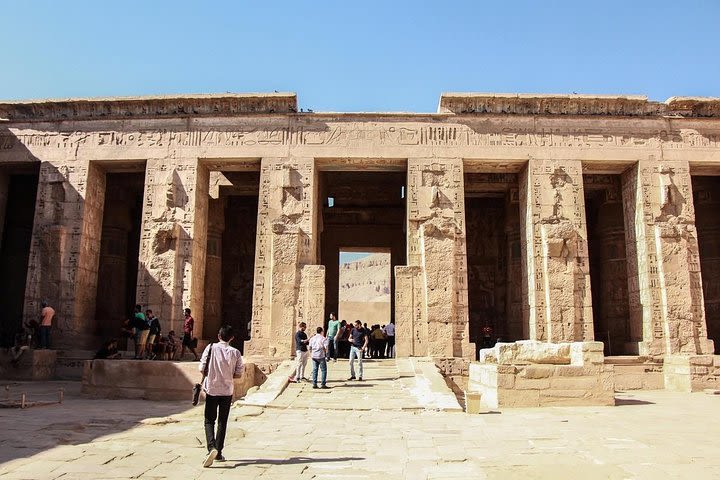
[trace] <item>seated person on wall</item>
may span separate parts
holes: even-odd
[[[110,339],[103,343],[102,347],[95,353],[94,359],[117,359],[121,357],[121,353],[117,349],[117,339]]]
[[[174,330],[171,330],[168,334],[166,341],[166,345],[165,354],[167,360],[175,360],[175,356],[178,348],[179,343],[179,339],[176,335]]]
[[[35,345],[37,347],[39,331],[40,324],[36,319],[31,319],[23,324],[25,331],[28,337],[28,346],[33,349]]]
[[[30,348],[28,344],[28,338],[25,332],[21,332],[15,335],[15,342],[14,346],[10,349],[11,359],[11,364],[18,368],[20,359],[25,353]]]

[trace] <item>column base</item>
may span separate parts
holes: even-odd
[[[663,373],[664,379],[664,386],[666,390],[684,392],[695,392],[707,389],[716,389],[720,388],[720,355],[704,355],[690,356],[668,355],[664,357]]]
[[[579,342],[555,344],[535,341],[523,341],[514,343],[499,343],[494,348],[480,350],[480,362],[472,362],[469,367],[469,391],[481,393],[483,402],[488,408],[509,407],[580,406],[615,406],[614,391],[614,366],[604,364],[602,342]]]

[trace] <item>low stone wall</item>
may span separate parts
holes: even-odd
[[[185,400],[190,401],[194,384],[200,381],[201,377],[197,362],[180,362],[137,360],[87,360],[84,364],[82,383],[82,394],[100,398],[126,398],[156,400]],[[244,396],[251,387],[261,384],[264,377],[254,363],[245,363],[245,374],[235,380],[235,392],[234,399]]]
[[[686,392],[692,392],[701,391],[707,389],[720,389],[720,355],[700,355],[698,356],[665,356],[663,372],[664,380],[664,385],[667,390]]]
[[[26,349],[19,358],[17,364],[12,363],[12,355],[10,350],[4,350],[0,351],[0,378],[10,380],[50,380],[55,378],[56,374],[56,361],[57,359],[55,350],[46,350]]]
[[[507,407],[530,407],[553,406],[615,405],[614,365],[604,365],[602,342],[582,342],[554,344],[541,342],[523,341],[512,344],[506,343],[497,344],[493,349],[481,350],[481,362],[472,362],[469,367],[468,391],[482,394],[482,404],[490,408]]]
[[[660,390],[664,388],[663,367],[663,363],[662,358],[635,356],[618,356],[614,357],[605,357],[605,365],[614,365],[615,379],[615,391],[621,391],[644,390]]]

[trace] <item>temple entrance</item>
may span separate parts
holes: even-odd
[[[145,176],[144,171],[144,164],[135,165],[140,171],[109,172],[104,176],[106,184],[104,206],[102,214],[102,230],[100,244],[96,301],[95,328],[94,334],[102,341],[117,337],[123,321],[131,316],[136,302],[136,292]]]
[[[339,311],[341,299],[349,300],[356,291],[354,287],[349,287],[341,293],[341,266],[347,262],[342,261],[341,252],[361,252],[374,254],[363,258],[372,263],[385,262],[375,268],[388,270],[390,274],[386,285],[378,286],[374,284],[361,288],[369,288],[370,295],[379,286],[381,297],[389,299],[389,318],[385,314],[371,315],[378,320],[358,318],[338,318],[349,322],[359,319],[370,326],[377,323],[383,324],[394,320],[394,266],[406,264],[405,194],[406,174],[403,167],[403,171],[370,172],[364,171],[320,171],[320,193],[323,204],[320,241],[320,257],[326,273],[325,288],[325,327],[330,313]],[[341,311],[353,314],[347,302]],[[358,279],[349,283],[359,283]]]
[[[697,231],[706,321],[708,338],[714,341],[715,354],[720,353],[720,284],[717,280],[720,270],[720,177],[714,176],[692,176],[692,183],[693,197],[695,209],[695,219]]]
[[[0,217],[0,221],[2,244],[0,244],[0,313],[0,347],[11,347],[14,343],[15,335],[21,331],[27,272],[39,177],[39,164],[26,169],[14,170],[0,174],[0,213],[4,218]]]
[[[203,337],[208,340],[215,340],[220,326],[224,324],[232,325],[235,332],[234,345],[243,352],[245,343],[250,337],[257,223],[259,183],[260,175],[259,171],[224,171],[211,174],[205,281],[205,303],[203,319]]]
[[[642,338],[635,338],[630,322],[625,228],[620,175],[602,174],[583,174],[592,296],[592,307],[595,330],[594,335],[595,340],[603,342],[606,356],[628,355],[637,354],[637,344]]]
[[[518,195],[518,178],[516,173],[493,174],[485,173],[465,173],[465,207],[467,243],[468,301],[470,342],[475,342],[476,356],[480,349],[492,347],[497,341],[512,342],[526,338],[522,322],[522,273],[520,247],[520,225]]]
[[[374,325],[386,326],[389,322],[391,317],[391,255],[388,249],[368,252],[340,249],[339,296],[338,318],[350,321],[360,320],[370,327]]]

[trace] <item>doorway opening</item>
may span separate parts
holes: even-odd
[[[641,331],[634,332],[630,321],[626,248],[626,242],[621,184],[621,176],[612,174],[587,174],[583,175],[592,297],[592,307],[595,330],[594,340],[604,342],[604,352],[606,356],[628,355],[637,354],[637,342],[641,341]]]
[[[359,320],[368,326],[379,325],[383,327],[389,323],[391,318],[391,256],[389,248],[371,252],[341,249],[339,257],[339,297],[338,318],[345,319],[349,322]]]
[[[526,338],[522,320],[522,268],[520,242],[520,217],[518,191],[518,176],[514,173],[494,173],[465,173],[465,213],[466,217],[469,330],[470,341],[475,344],[477,354],[481,348],[491,348],[497,341],[512,342]]]
[[[124,320],[131,317],[136,303],[136,293],[138,270],[144,186],[145,176],[143,163],[143,171],[129,172],[109,172],[105,174],[106,187],[102,221],[96,300],[95,325],[95,334],[101,341],[116,337]]]
[[[212,172],[208,219],[207,251],[205,281],[205,296],[203,336],[207,340],[214,340],[220,327],[225,324],[232,326],[235,333],[234,345],[243,352],[244,342],[250,339],[251,328],[257,221],[260,171],[224,171]]]
[[[2,243],[0,247],[0,311],[3,312],[0,321],[0,346],[7,348],[14,344],[15,336],[22,331],[23,310],[29,257],[39,177],[39,164],[26,171],[0,174],[0,182],[5,183],[5,197],[0,200],[0,212],[5,215],[0,221]]]
[[[714,341],[715,354],[720,353],[720,284],[717,280],[720,270],[720,176],[692,176],[692,186],[699,251],[704,303],[708,338]]]
[[[320,193],[323,205],[320,232],[320,257],[326,273],[325,290],[325,306],[326,318],[332,312],[340,313],[338,319],[350,322],[359,319],[370,327],[372,324],[394,322],[395,289],[394,266],[406,264],[405,191],[406,171],[320,171]],[[363,259],[374,264],[367,271],[385,271],[387,285],[370,284],[358,289],[354,287],[341,288],[343,273],[342,266],[355,260],[361,263]],[[343,298],[349,298],[362,290],[369,298],[376,294],[378,298],[389,299],[389,305],[378,302],[376,320],[358,318],[344,318],[339,310]],[[346,304],[341,311],[350,315],[356,315],[350,305]],[[344,283],[362,283],[359,279]],[[364,257],[352,254],[371,254]],[[347,254],[341,257],[341,251]]]

